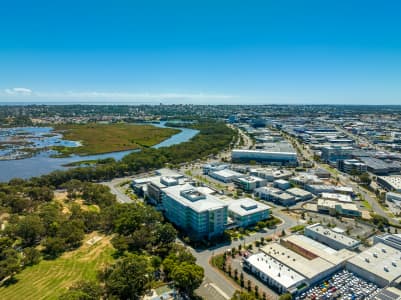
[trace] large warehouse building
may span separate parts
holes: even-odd
[[[244,260],[244,267],[252,272],[267,284],[282,293],[287,292],[294,294],[299,294],[310,286],[317,284],[331,275],[344,267],[347,260],[356,254],[345,249],[338,251],[302,235],[292,235],[281,239],[279,243],[270,244],[261,249],[262,252],[251,256]]]
[[[381,287],[384,287],[401,278],[401,254],[399,250],[382,243],[377,243],[372,247],[364,251],[358,255],[352,258],[347,262],[346,267],[348,270],[367,280],[376,284]]]
[[[258,150],[251,150],[234,149],[232,152],[232,160],[235,162],[247,162],[253,161],[258,162],[264,164],[275,164],[280,165],[295,166],[298,164],[297,155],[294,150],[286,152],[279,151],[279,149],[265,150],[264,149]]]
[[[330,228],[324,226],[318,223],[306,227],[304,231],[305,235],[315,240],[327,245],[332,248],[337,250],[344,249],[354,250],[360,245],[360,241],[354,239],[344,234],[334,231]]]

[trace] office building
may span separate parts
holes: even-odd
[[[351,156],[353,148],[349,146],[323,146],[321,150],[321,157],[323,161],[331,163],[332,162],[336,163],[339,160],[343,160],[351,158]]]
[[[277,179],[279,180],[275,180],[273,184],[274,186],[275,187],[276,187],[282,190],[285,190],[291,187],[291,185],[287,180],[281,179]]]
[[[242,227],[247,227],[256,224],[257,222],[265,220],[269,218],[270,214],[271,207],[267,205],[254,200],[249,198],[242,198],[244,199],[233,200],[228,201],[228,214],[230,218],[234,221],[237,226]]]
[[[266,186],[266,179],[261,178],[254,176],[248,176],[244,177],[241,177],[235,180],[235,184],[237,185],[242,189],[247,192],[250,192],[257,188],[261,187]]]
[[[312,193],[309,192],[300,188],[295,187],[293,188],[287,189],[286,192],[287,193],[294,196],[296,199],[296,201],[304,201],[312,199],[313,197]]]
[[[228,206],[225,202],[210,194],[203,193],[198,189],[189,184],[168,187],[163,190],[162,202],[165,216],[170,221],[188,233],[193,239],[209,238],[220,235],[224,232],[227,222]]]
[[[338,160],[337,163],[337,168],[341,171],[345,172],[349,174],[354,174],[352,173],[358,174],[365,173],[367,170],[367,165],[358,160],[354,159],[349,159],[347,160]]]
[[[335,201],[334,200],[318,199],[317,206],[318,211],[322,213],[326,213],[333,216],[339,215],[353,217],[359,217],[362,215],[360,210],[358,208],[354,203],[347,203]]]
[[[283,206],[290,206],[295,204],[296,202],[296,197],[279,189],[271,187],[262,187],[254,190],[254,194],[255,196],[260,198],[261,200],[270,201]]]

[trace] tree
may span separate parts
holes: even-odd
[[[63,294],[59,297],[59,300],[96,300],[101,299],[103,293],[101,285],[100,287],[96,282],[80,281],[71,286],[67,292]]]
[[[17,251],[12,248],[6,248],[0,252],[0,280],[1,280],[8,276],[13,276],[20,271],[20,257]]]
[[[194,290],[198,288],[201,284],[203,280],[204,276],[204,272],[203,268],[197,265],[185,262],[175,267],[173,271],[171,276],[173,280],[175,285],[178,289],[180,291],[189,296],[193,295]]]
[[[360,175],[359,174],[359,179],[361,182],[362,183],[368,185],[370,185],[371,181],[372,181],[369,174],[366,172],[364,173]]]
[[[123,300],[134,299],[132,300],[140,299],[151,286],[152,276],[153,271],[148,261],[148,258],[144,256],[135,255],[131,255],[119,261],[113,265],[106,268],[99,276],[104,279],[106,292],[109,297],[116,297]]]
[[[282,294],[279,298],[279,300],[290,300],[292,299],[292,295],[288,293],[284,294]]]
[[[23,257],[24,255],[23,261],[24,265],[34,265],[39,263],[41,258],[41,253],[37,249],[29,247],[28,247],[23,250]]]
[[[41,220],[38,216],[34,215],[29,215],[21,219],[20,219],[16,227],[16,235],[20,237],[22,241],[23,246],[30,246],[34,245],[39,242],[40,238],[44,234],[45,230]]]
[[[58,237],[49,237],[44,240],[43,245],[45,247],[43,251],[46,254],[51,258],[54,258],[58,256],[65,251],[66,247],[65,241],[62,238]]]
[[[242,292],[238,291],[237,290],[231,299],[232,300],[257,300],[257,299],[255,295],[251,293],[243,291]]]

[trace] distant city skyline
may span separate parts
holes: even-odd
[[[76,1],[32,1],[22,0],[3,3],[0,15],[0,102],[23,103],[67,102],[80,103],[201,104],[401,104],[401,2],[393,0],[384,2],[351,0],[329,1],[312,0],[300,1],[159,1]]]

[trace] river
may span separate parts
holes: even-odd
[[[84,156],[77,156],[77,155],[65,158],[51,158],[49,152],[43,152],[33,157],[24,159],[14,160],[0,161],[0,182],[8,181],[13,178],[23,178],[25,179],[42,175],[47,174],[53,171],[67,169],[66,164],[85,160],[93,160],[109,158],[114,158],[115,160],[119,160],[126,155],[136,150],[130,150],[126,151],[114,152],[96,155]],[[153,147],[154,148],[166,147],[188,141],[199,132],[196,130],[185,128],[179,128],[181,131]],[[167,127],[164,122],[153,124],[152,125],[159,127]]]

